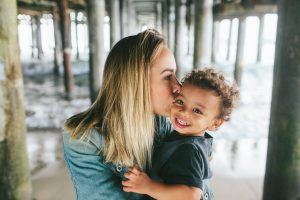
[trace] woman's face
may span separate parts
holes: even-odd
[[[180,90],[180,86],[177,80],[175,75],[176,69],[176,64],[175,59],[171,50],[165,46],[163,46],[159,53],[156,57],[152,62],[150,73],[151,94],[151,98],[152,104],[154,108],[154,113],[159,115],[168,116],[170,115],[171,106],[174,100],[174,94]]]

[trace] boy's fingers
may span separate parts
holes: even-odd
[[[140,171],[142,171],[140,167],[136,164],[135,163],[134,168],[135,168]]]
[[[130,180],[134,180],[138,175],[139,177],[139,173],[137,173],[133,171],[129,171],[125,173],[124,176],[126,178]]]
[[[131,172],[136,175],[138,176],[142,173],[141,172],[138,167],[134,167],[130,172]]]
[[[126,187],[132,187],[133,185],[131,181],[122,181],[122,185]]]
[[[123,187],[123,190],[126,192],[133,192],[132,188],[128,187]]]

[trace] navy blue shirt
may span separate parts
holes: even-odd
[[[166,137],[161,147],[155,152],[153,164],[153,171],[150,176],[155,180],[169,184],[182,184],[199,188],[203,191],[203,180],[211,178],[212,174],[209,163],[209,157],[211,156],[212,148],[212,144],[213,138],[207,133],[203,136],[192,136],[182,135],[175,131],[173,131],[170,135]]]

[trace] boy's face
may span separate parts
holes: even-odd
[[[191,135],[196,135],[200,136],[204,135],[205,131],[208,130],[212,131],[219,127],[224,121],[218,117],[220,113],[220,105],[221,99],[212,91],[205,90],[199,87],[192,85],[188,83],[184,83],[181,89],[180,93],[176,99],[171,109],[171,120],[176,131],[182,134]]]

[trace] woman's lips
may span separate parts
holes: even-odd
[[[179,127],[180,128],[185,128],[191,125],[188,124],[188,123],[181,119],[175,117],[175,125]]]

